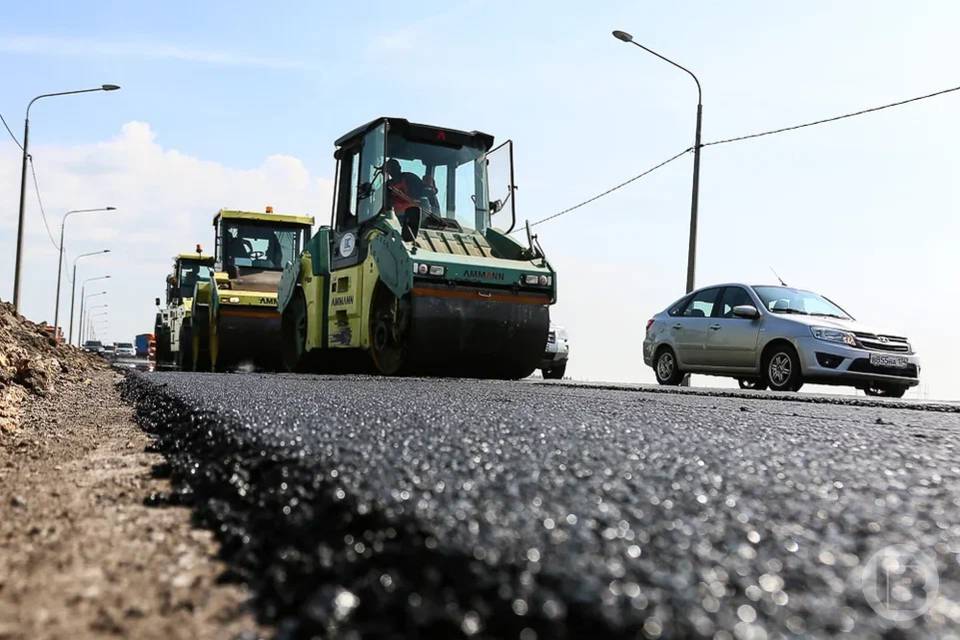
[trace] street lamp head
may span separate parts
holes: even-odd
[[[106,208],[105,206],[105,210],[110,211],[116,210],[116,207],[111,206],[107,206]]]
[[[101,252],[104,253],[109,253],[112,251],[109,249],[105,249]]]
[[[110,91],[119,90],[120,86],[113,84],[103,84],[101,88],[102,88],[103,91]]]
[[[618,30],[614,30],[612,33],[613,36],[618,39],[625,42],[633,42],[633,36],[626,32]]]

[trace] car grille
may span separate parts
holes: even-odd
[[[905,337],[886,335],[880,335],[863,332],[853,332],[861,346],[866,349],[881,351],[907,353],[911,351],[910,345]]]
[[[556,342],[556,332],[552,330],[548,332],[548,336],[547,343],[550,344],[555,344]]]
[[[912,363],[903,368],[872,365],[868,358],[858,358],[853,361],[848,368],[848,372],[871,373],[917,379],[918,374],[916,365]]]

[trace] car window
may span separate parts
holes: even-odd
[[[688,302],[689,302],[690,296],[686,296],[678,301],[673,305],[669,308],[668,315],[673,317],[680,316]]]
[[[711,317],[718,292],[718,288],[710,288],[697,293],[692,296],[689,303],[684,309],[682,313],[682,317]]]
[[[719,317],[726,318],[734,318],[733,312],[733,308],[737,306],[744,305],[755,306],[754,302],[745,289],[741,287],[726,287],[723,294],[718,310]]]

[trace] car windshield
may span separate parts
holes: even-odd
[[[384,165],[388,203],[399,216],[410,206],[419,206],[423,214],[421,223],[425,228],[446,229],[484,229],[487,225],[488,212],[486,201],[486,173],[483,149],[465,145],[460,147],[444,144],[409,140],[399,133],[389,133],[387,144],[387,159]]]
[[[133,348],[133,344],[131,343],[119,343],[116,345],[118,349],[119,348],[129,349]]]
[[[181,298],[189,298],[193,297],[195,285],[198,279],[206,280],[210,278],[211,269],[208,265],[193,261],[182,260],[180,264],[179,279],[179,289]]]
[[[102,343],[98,341],[87,341],[83,344],[88,347],[101,347]]]
[[[267,270],[282,270],[287,263],[293,261],[299,254],[302,247],[304,231],[301,227],[289,225],[263,224],[229,221],[223,223],[223,245],[224,265],[230,266],[244,267]]]
[[[773,313],[810,315],[846,319],[853,319],[844,310],[826,298],[813,292],[785,287],[771,286],[754,286],[754,290],[760,298],[766,309]]]

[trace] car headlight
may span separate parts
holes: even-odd
[[[849,346],[857,346],[857,342],[854,334],[850,332],[838,329],[827,327],[811,327],[811,332],[815,338],[826,341],[845,344]]]

